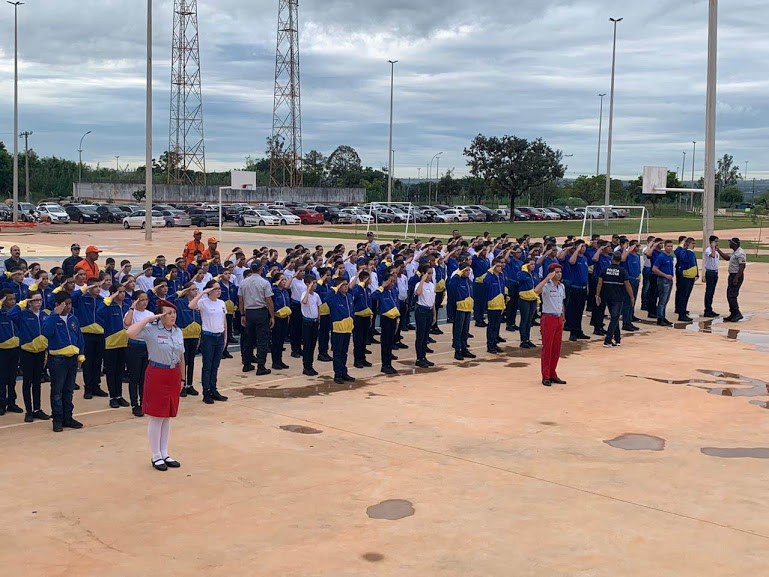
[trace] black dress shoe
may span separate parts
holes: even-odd
[[[167,457],[163,460],[168,468],[180,468],[180,463],[174,459],[170,458],[171,457]]]
[[[435,363],[426,359],[423,361],[430,367],[436,366],[435,365]]]
[[[713,311],[708,311],[704,313],[703,316],[707,318],[715,318],[719,316],[718,313],[717,313]]]
[[[391,354],[391,359],[394,360],[398,360],[399,358],[398,356]]]
[[[567,384],[567,382],[559,378],[552,378],[554,379],[550,379],[552,383],[557,384]]]
[[[633,322],[640,322],[641,320],[641,319],[635,316],[633,316],[632,321]]]
[[[84,395],[84,399],[88,400],[92,399],[93,395],[89,392],[85,392]]]
[[[511,326],[506,326],[506,328],[505,330],[509,332],[515,332],[519,330],[519,327],[516,325],[509,325]]]
[[[592,338],[584,333],[582,333],[578,335],[577,338],[581,340],[589,340]]]
[[[111,399],[110,398],[109,404],[110,408],[116,409],[120,406],[117,399],[115,398]]]
[[[600,336],[604,336],[607,334],[606,330],[602,329],[595,329],[593,332],[594,335]]]
[[[76,383],[73,388],[73,390],[79,390],[81,389],[80,385]]]
[[[303,371],[303,375],[308,376],[312,376],[310,377],[316,376],[319,374],[316,370],[312,369],[304,369]]]
[[[71,419],[68,419],[63,422],[63,426],[67,428],[78,429],[79,429],[83,428],[83,424],[73,418],[69,418]]]
[[[381,342],[374,338],[371,338],[368,344],[381,344],[379,343]]]
[[[50,416],[43,411],[39,409],[32,413],[33,418],[37,420],[49,420]]]
[[[436,335],[440,335],[444,332],[437,328],[431,328],[430,330],[430,334]]]
[[[549,387],[552,385],[552,381],[548,379],[543,379],[542,381],[542,385]]]
[[[683,316],[679,316],[678,320],[680,321],[678,322],[692,322],[693,319],[692,318],[685,315]]]
[[[222,358],[227,359],[232,359],[233,357],[233,355],[228,351],[224,350],[222,354]]]
[[[246,373],[247,372],[254,371],[255,369],[254,365],[250,364],[243,365],[242,372]]]
[[[215,403],[213,399],[209,396],[204,394],[203,399],[202,399],[205,404],[207,404],[211,405]]]
[[[335,377],[333,381],[337,384],[344,384],[345,380],[341,377]]]
[[[472,353],[468,350],[465,350],[461,352],[462,356],[466,358],[473,359],[477,358],[477,355],[476,355]]]
[[[142,408],[138,406],[134,406],[132,409],[132,414],[136,417],[143,417],[144,415]]]
[[[657,319],[657,325],[660,326],[667,326],[666,321],[665,319]]]
[[[293,351],[292,353],[291,351],[291,357],[294,358],[302,358],[302,356],[301,352],[297,352]]]
[[[217,390],[210,396],[216,401],[218,401],[223,402],[228,400],[228,397],[220,394]]]
[[[532,326],[540,326],[540,323],[536,322],[537,321],[533,321],[532,324]]]
[[[360,369],[364,368],[364,367],[363,363],[359,361],[355,361],[354,363],[354,367]]]
[[[53,432],[62,432],[63,430],[63,426],[61,422],[57,421],[53,421]]]
[[[32,413],[26,413],[24,418],[24,422],[30,423],[34,421],[34,419]]]
[[[373,331],[372,331],[374,335],[381,335],[381,331],[379,329],[375,328],[374,327]]]
[[[187,396],[187,388],[183,386],[180,392],[180,397],[182,397],[182,398]]]
[[[129,407],[130,405],[123,397],[119,397],[118,396],[117,401],[120,407]]]
[[[354,382],[357,380],[353,377],[352,377],[348,374],[342,377],[343,380],[347,382]]]
[[[364,348],[364,354],[369,355],[373,354],[372,351],[366,348],[365,350]]]
[[[6,408],[4,407],[0,407],[0,416],[5,415],[6,413]]]
[[[623,325],[622,328],[622,330],[630,332],[634,332],[639,330],[639,328],[633,325]]]
[[[433,354],[434,352],[434,350],[429,347],[425,347],[425,352]]]
[[[163,459],[159,459],[155,461],[152,461],[152,465],[156,470],[163,471],[167,471],[168,467]]]
[[[372,367],[373,365],[373,364],[365,359],[361,361],[361,364],[365,367]]]
[[[193,396],[197,396],[200,394],[199,393],[192,385],[186,387],[186,391],[188,395]]]
[[[744,319],[743,315],[741,313],[737,313],[737,314],[732,316],[731,318],[731,322],[738,322]]]
[[[533,342],[530,341],[527,341],[527,347],[530,348],[537,348],[537,344],[536,346]]]
[[[14,404],[9,404],[7,407],[7,412],[20,414],[25,412],[24,411],[24,410],[18,406]]]
[[[388,375],[397,374],[397,372],[393,367],[389,366],[390,367],[383,366],[380,372],[381,372]]]
[[[475,324],[476,327],[484,328],[488,326],[488,324],[484,321],[476,321]]]
[[[416,327],[413,325],[412,324],[408,324],[404,329],[405,330],[413,331],[416,330]]]
[[[51,381],[49,372],[46,370],[42,372],[41,378],[41,382],[47,383]]]
[[[399,342],[400,343],[396,343],[395,348],[400,349],[408,349],[409,347],[405,343]]]
[[[263,366],[259,366],[257,369],[256,374],[258,376],[268,375],[271,374],[271,370]]]
[[[487,353],[492,354],[498,354],[499,352],[503,352],[499,349],[495,348],[488,348],[487,351]]]
[[[436,340],[431,337],[428,337],[428,342],[429,344],[433,344],[436,343]]]
[[[428,368],[430,367],[425,360],[418,360],[417,362],[416,360],[415,366],[422,368]]]
[[[333,361],[333,358],[327,354],[319,354],[318,359],[318,361],[323,362],[329,362]]]
[[[462,361],[465,359],[462,353],[458,352],[455,352],[454,356],[455,360]]]
[[[506,343],[507,341],[507,340],[501,337],[497,337],[497,342],[500,343]]]
[[[574,342],[578,341],[580,339],[575,335],[573,335],[569,337],[569,341]]]
[[[98,387],[92,391],[92,395],[96,397],[107,397],[110,395],[105,391],[103,390],[99,387]]]

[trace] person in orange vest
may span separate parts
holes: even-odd
[[[84,270],[86,274],[87,279],[99,277],[99,268],[96,262],[98,259],[99,255],[102,251],[92,245],[86,248],[86,258],[77,263],[74,267],[74,271],[76,274],[78,270]]]
[[[220,257],[220,253],[217,249],[218,245],[218,239],[215,237],[211,237],[207,239],[208,244],[208,248],[203,252],[203,256],[205,260],[210,261],[216,256]]]
[[[185,265],[188,266],[195,260],[195,255],[196,251],[200,251],[202,253],[205,249],[205,247],[201,241],[202,237],[202,232],[196,229],[193,233],[193,240],[186,243],[183,253],[183,256],[185,260]]]

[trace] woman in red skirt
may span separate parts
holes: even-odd
[[[149,418],[148,433],[152,455],[152,464],[155,469],[165,471],[169,468],[178,468],[181,464],[169,456],[168,447],[170,428],[170,419],[177,416],[182,377],[185,373],[184,366],[184,338],[182,332],[176,325],[176,307],[166,300],[158,300],[155,315],[144,319],[130,326],[127,331],[129,338],[145,341],[147,347],[149,364],[146,371],[144,384],[143,411]]]

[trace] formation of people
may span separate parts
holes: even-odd
[[[289,368],[288,357],[302,361],[303,376],[317,377],[316,363],[332,363],[335,383],[355,381],[348,368],[372,367],[370,345],[379,344],[382,373],[396,374],[397,351],[409,348],[402,335],[413,330],[417,367],[430,368],[434,336],[443,334],[437,318],[445,306],[455,360],[473,359],[471,323],[484,328],[486,353],[501,354],[501,327],[520,336],[519,347],[533,350],[532,327],[541,326],[542,385],[565,384],[556,372],[564,330],[572,341],[592,338],[583,330],[586,310],[593,335],[603,338],[603,347],[621,346],[623,332],[637,331],[636,304],[660,325],[668,326],[667,306],[673,291],[677,320],[690,322],[689,300],[700,271],[693,238],[682,236],[676,242],[650,235],[645,246],[624,236],[556,239],[483,235],[465,239],[455,230],[449,239],[378,242],[373,233],[350,249],[341,243],[331,249],[296,245],[283,252],[264,246],[248,254],[237,247],[224,259],[214,236],[204,244],[197,229],[179,257],[172,260],[162,255],[137,267],[127,259],[101,258],[101,249],[72,244],[70,257],[49,270],[24,259],[18,246],[11,247],[0,291],[0,415],[23,412],[25,422],[52,419],[53,431],[83,427],[73,416],[76,372],[82,368],[84,399],[104,398],[112,409],[130,408],[136,417],[149,416],[155,468],[179,466],[167,453],[169,419],[177,414],[179,398],[201,394],[205,404],[228,401],[217,386],[220,361],[233,358],[228,346],[239,341],[242,370],[261,376]],[[713,309],[720,260],[729,260],[727,298],[731,312],[723,321],[737,322],[742,319],[738,301],[747,261],[738,238],[730,239],[730,254],[721,249],[715,236],[704,252],[702,275],[706,284],[704,317],[719,316]],[[41,385],[50,381],[51,416],[41,409]],[[22,376],[23,409],[17,405],[17,372]],[[197,353],[203,357],[197,391],[194,371]],[[125,396],[124,376],[128,382],[128,400]]]

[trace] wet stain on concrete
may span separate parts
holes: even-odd
[[[656,451],[663,451],[665,447],[665,439],[654,436],[642,434],[635,434],[627,433],[612,439],[603,442],[613,447],[631,451],[643,450]]]
[[[384,555],[374,552],[369,552],[362,555],[362,558],[367,561],[372,562],[379,562],[383,560],[384,559]]]
[[[762,380],[734,373],[715,370],[698,369],[699,373],[715,377],[717,379],[689,379],[677,380],[627,375],[629,377],[645,379],[666,384],[683,385],[704,390],[710,394],[731,397],[757,397],[769,395],[769,383]]]
[[[375,519],[397,520],[414,515],[415,511],[411,502],[406,500],[396,499],[383,501],[376,505],[373,505],[367,508],[367,514],[370,518]]]
[[[701,453],[708,456],[723,458],[742,458],[765,459],[769,459],[769,448],[722,448],[706,447],[701,449]]]
[[[551,421],[550,421],[539,421],[539,424],[547,426],[555,426],[559,423]]]
[[[506,365],[506,367],[511,368],[523,368],[529,366],[529,364],[524,362],[511,362]]]
[[[706,319],[686,325],[682,328],[692,331],[709,334],[718,334],[724,336],[728,339],[753,345],[758,349],[764,351],[769,351],[769,333],[765,331],[755,331],[748,329],[747,330],[739,328],[739,324],[725,323],[721,317],[714,319]],[[745,317],[745,321],[751,320],[754,316],[759,316],[763,317],[767,313],[755,313]]]
[[[250,387],[237,390],[245,396],[263,398],[306,398],[316,396],[328,395],[344,391],[351,391],[371,386],[373,384],[362,379],[358,379],[354,382],[346,382],[339,384],[335,383],[331,377],[324,379],[320,379],[320,383],[307,385],[300,387],[290,387],[271,389],[261,389]]]
[[[316,434],[321,434],[323,431],[315,428],[297,425],[285,425],[280,427],[280,429],[291,432],[301,434],[309,434],[307,435]]]

